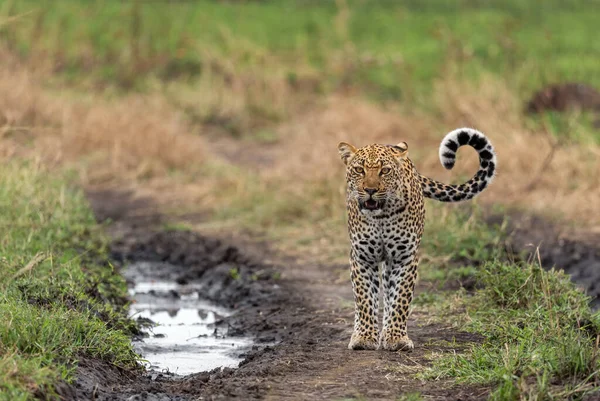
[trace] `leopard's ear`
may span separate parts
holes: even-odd
[[[343,162],[347,165],[351,161],[355,154],[357,150],[355,147],[347,143],[343,142],[341,142],[338,146],[338,150],[341,158]]]
[[[394,154],[397,158],[403,158],[407,156],[408,154],[408,146],[406,142],[401,142],[396,145],[389,146]]]

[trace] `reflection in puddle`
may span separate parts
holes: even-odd
[[[157,282],[138,282],[130,291],[130,295],[134,301],[130,309],[130,316],[135,319],[139,317],[149,319],[157,325],[150,329],[149,337],[134,342],[134,346],[147,362],[147,369],[164,370],[182,375],[211,370],[217,367],[236,367],[241,360],[238,356],[242,348],[250,346],[252,341],[247,338],[227,338],[225,333],[215,329],[214,324],[224,317],[230,315],[230,311],[198,299],[198,289],[190,286],[182,286],[169,282],[155,281]]]

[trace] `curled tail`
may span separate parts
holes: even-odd
[[[457,150],[462,146],[468,145],[474,148],[479,154],[479,168],[476,174],[468,181],[460,185],[451,185],[442,183],[423,176],[419,174],[419,179],[425,196],[429,198],[444,202],[456,202],[471,199],[481,192],[493,181],[497,167],[496,154],[491,143],[484,134],[474,129],[468,128],[460,128],[449,133],[445,136],[440,145],[439,152],[440,161],[446,169],[452,169],[455,163]]]

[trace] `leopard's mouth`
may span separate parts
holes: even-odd
[[[371,210],[377,210],[381,209],[384,205],[385,204],[385,200],[378,200],[371,198],[368,199],[359,201],[359,203],[360,209]]]

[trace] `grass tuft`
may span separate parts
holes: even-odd
[[[461,383],[494,384],[498,386],[491,399],[556,399],[561,392],[568,391],[579,397],[589,392],[598,385],[597,378],[600,371],[600,361],[598,357],[598,341],[600,333],[600,314],[590,311],[589,298],[572,283],[567,275],[555,270],[544,270],[536,263],[516,264],[498,261],[487,263],[476,277],[481,287],[472,297],[464,297],[457,307],[467,309],[468,318],[464,329],[486,336],[484,343],[475,347],[465,354],[448,355],[436,360],[432,369],[423,375],[428,378],[451,377]]]

